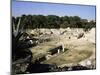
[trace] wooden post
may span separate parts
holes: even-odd
[[[64,48],[64,44],[62,42],[62,51],[64,52],[65,51]]]
[[[58,49],[58,55],[60,53],[60,49]]]

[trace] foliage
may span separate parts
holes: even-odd
[[[12,27],[12,72],[13,74],[18,73],[24,72],[26,68],[25,69],[25,65],[30,63],[31,61],[32,56],[32,52],[27,48],[29,48],[29,44],[25,41],[23,39],[19,39],[23,36],[24,32],[23,31],[23,26],[21,26],[21,19],[22,18],[17,18],[17,21],[19,19],[18,24],[13,24],[16,22],[14,18],[11,20],[13,20]],[[24,66],[24,71],[21,70],[21,68],[23,68]]]
[[[21,26],[24,26],[24,29],[28,29],[43,28],[65,28],[69,27],[74,28],[83,28],[87,30],[88,29],[90,29],[96,26],[96,22],[94,21],[90,21],[89,23],[87,19],[83,19],[78,16],[65,16],[61,17],[54,15],[50,15],[46,16],[42,15],[23,15],[22,14],[21,19],[22,17]],[[15,25],[18,21],[19,17],[13,18],[15,17],[12,17],[14,22],[15,22]]]

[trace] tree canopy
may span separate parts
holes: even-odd
[[[96,26],[96,22],[92,20],[92,21],[89,22],[87,19],[82,19],[81,17],[77,16],[65,16],[61,17],[54,15],[46,15],[48,16],[40,15],[23,15],[19,17],[14,18],[16,17],[12,17],[12,21],[15,25],[16,28],[17,23],[19,18],[21,18],[21,26],[25,27],[24,28],[24,29],[28,29],[43,28],[68,28],[66,27],[75,28],[81,28],[90,29]]]

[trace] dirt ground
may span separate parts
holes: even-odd
[[[44,61],[44,63],[49,64],[55,64],[59,66],[61,66],[65,64],[77,64],[82,61],[90,57],[91,56],[93,56],[91,55],[96,53],[94,53],[95,51],[94,47],[95,49],[95,45],[86,41],[81,40],[77,40],[76,42],[76,40],[72,40],[72,41],[67,40],[67,43],[65,45],[65,49],[68,49],[66,52],[58,54],[48,60]]]
[[[61,44],[63,45],[65,50],[67,51],[63,52],[62,52],[58,54],[56,54],[49,59],[44,61],[44,62],[41,63],[50,64],[55,64],[59,66],[71,65],[75,64],[73,65],[77,64],[86,65],[84,66],[92,64],[96,65],[95,64],[95,58],[96,60],[95,55],[96,50],[95,48],[95,44],[96,46],[95,41],[95,29],[96,28],[92,29],[88,32],[84,32],[81,28],[79,32],[78,29],[72,29],[74,30],[68,29],[62,29],[62,32],[61,29],[59,33],[59,30],[46,30],[50,35],[50,32],[48,31],[51,31],[55,33],[48,36],[51,36],[49,37],[54,36],[53,40],[52,40],[49,42],[47,42],[40,45],[43,46],[43,51],[46,47],[47,50],[50,45],[55,46],[55,44]],[[84,33],[84,37],[82,37],[79,39],[77,39],[78,34],[81,34],[79,33]],[[66,32],[62,35],[59,34],[65,31],[63,30],[66,30]],[[34,49],[35,49],[34,47],[32,51],[33,53],[34,55]],[[42,29],[41,31],[43,32]],[[53,43],[50,43],[51,42]]]

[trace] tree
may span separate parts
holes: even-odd
[[[85,29],[91,28],[96,26],[96,22],[94,21],[90,21],[89,23],[87,19],[82,19],[78,16],[65,16],[61,17],[54,15],[50,15],[46,16],[42,15],[23,15],[20,17],[15,17],[17,18],[12,17],[12,20],[15,24],[15,29],[18,22],[19,18],[23,19],[21,21],[21,25],[19,26],[25,28],[23,29],[28,29],[43,28],[61,28],[59,27],[65,28],[69,27],[74,28],[87,28]]]
[[[63,16],[65,17],[61,17],[63,22],[66,21],[67,21],[69,25],[70,20],[68,16]]]
[[[45,28],[46,24],[46,20],[47,20],[45,16],[41,15],[38,15],[37,18],[38,24],[38,28]]]
[[[59,26],[60,23],[60,19],[59,16],[53,15],[49,15],[45,18],[47,18],[47,27],[50,28],[60,28],[60,24]]]
[[[70,24],[66,21],[64,21],[60,26],[61,28],[65,28],[70,27]]]

